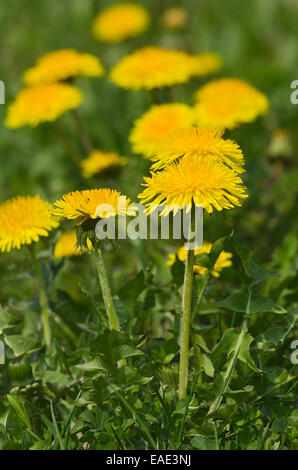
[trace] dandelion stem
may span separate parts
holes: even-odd
[[[109,285],[104,264],[102,253],[100,247],[94,249],[95,254],[98,274],[103,296],[105,306],[108,318],[109,324],[110,329],[120,330],[119,322],[114,306]]]
[[[87,154],[91,153],[94,148],[92,143],[86,131],[78,114],[76,110],[72,110],[71,113],[72,116],[75,124],[83,147]]]
[[[184,280],[182,303],[182,308],[183,314],[182,314],[180,330],[181,334],[180,353],[179,379],[178,392],[179,399],[185,398],[187,393],[188,366],[189,352],[190,321],[191,317],[191,310],[192,290],[193,276],[194,250],[188,249],[187,253],[185,269]]]
[[[38,259],[36,256],[34,248],[32,246],[28,246],[31,257],[39,284],[39,296],[42,315],[43,327],[43,331],[44,341],[47,347],[51,344],[51,328],[49,318],[49,307],[48,300],[46,292],[45,282],[42,276],[40,264]]]
[[[152,90],[150,91],[152,104],[160,104],[160,89],[156,88],[152,88],[154,89],[150,89]]]
[[[192,313],[191,320],[194,320],[195,317],[198,312],[203,296],[204,293],[210,277],[210,273],[208,272],[207,272],[202,279],[200,287],[198,293],[197,301]]]

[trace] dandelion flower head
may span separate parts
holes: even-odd
[[[41,236],[47,237],[50,231],[58,226],[58,222],[52,214],[52,205],[43,200],[37,195],[34,196],[21,196],[8,200],[0,205],[0,248],[1,252],[9,252],[13,249],[19,249],[24,245],[29,245],[33,242],[37,242]]]
[[[80,76],[95,77],[99,77],[103,75],[104,71],[103,67],[99,59],[93,55],[85,53],[81,53],[73,49],[63,49],[47,53],[39,58],[35,66],[29,69],[24,73],[23,80],[26,85],[35,85],[43,83],[47,83],[65,80]]]
[[[225,164],[239,173],[243,172],[244,158],[242,151],[238,144],[232,140],[223,138],[223,131],[215,128],[203,128],[192,127],[187,129],[179,129],[171,134],[168,139],[159,147],[153,160],[154,162],[153,169],[161,168],[165,166],[169,163],[177,159],[189,157],[220,162]]]
[[[190,208],[193,204],[197,206],[202,206],[207,212],[212,213],[214,208],[219,211],[223,209],[230,209],[236,206],[241,206],[247,196],[245,193],[245,188],[239,175],[227,166],[212,160],[202,160],[195,158],[184,158],[177,162],[171,163],[161,171],[155,172],[151,172],[151,177],[145,177],[143,185],[146,189],[138,196],[140,201],[148,206],[148,212],[152,212],[159,206],[166,205],[161,214],[166,216],[174,207],[174,214],[177,208],[183,209],[186,206]]]
[[[71,230],[62,234],[55,245],[54,252],[54,258],[59,259],[63,257],[68,257],[77,256],[86,251],[83,247],[79,247],[78,244],[76,230]],[[87,238],[87,244],[90,251],[92,250],[92,245],[91,241]]]
[[[50,121],[54,121],[64,113],[70,110],[77,108],[80,104],[82,100],[82,94],[80,90],[74,86],[63,83],[51,83],[47,84],[37,85],[22,89],[17,95],[14,102],[9,106],[5,123],[8,128],[18,128],[26,125],[34,127],[43,122]]]
[[[148,158],[152,158],[159,148],[162,143],[166,141],[170,134],[175,130],[182,128],[189,128],[193,123],[193,112],[191,107],[181,103],[172,103],[170,104],[154,105],[138,119],[135,122],[131,133],[129,139],[132,144],[133,151],[143,155]]]
[[[223,79],[215,80],[208,83],[196,92],[195,97],[197,104],[195,108],[196,116],[196,123],[201,126],[208,126],[231,129],[240,124],[254,121],[259,115],[263,115],[267,113],[269,106],[268,98],[262,93],[244,81],[236,79],[225,78]]]
[[[118,191],[107,188],[102,188],[100,189],[95,189],[71,192],[65,195],[59,200],[55,202],[54,214],[69,219],[75,219],[79,218],[81,222],[88,219],[94,219],[112,216],[117,214],[121,215],[134,213],[131,209],[131,201]]]
[[[150,16],[148,11],[141,5],[131,2],[125,2],[113,5],[106,8],[100,12],[95,19],[92,28],[94,37],[100,41],[108,43],[119,43],[131,37],[134,37],[142,33],[148,28],[150,21]]]
[[[155,46],[149,46],[137,50],[131,54],[123,58],[112,70],[110,74],[111,81],[121,88],[136,90],[145,89],[150,90],[156,88],[161,88],[187,82],[194,73],[194,67],[193,56],[183,51],[171,50]]]
[[[86,159],[82,160],[81,163],[82,173],[85,178],[89,178],[99,173],[108,169],[118,167],[126,163],[126,157],[121,157],[115,152],[103,152],[99,150],[93,150]]]

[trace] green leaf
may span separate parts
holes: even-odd
[[[11,327],[16,324],[19,320],[18,318],[5,311],[5,310],[0,307],[0,334],[2,334],[4,330]]]
[[[209,377],[213,378],[215,370],[211,360],[209,356],[206,354],[202,353],[200,356],[201,360],[201,364],[202,368],[208,377]]]
[[[5,413],[0,416],[0,425],[2,425],[6,430],[8,418],[9,417],[10,409],[8,409]]]
[[[259,373],[260,371],[256,366],[254,361],[250,353],[250,346],[254,339],[252,336],[247,333],[246,333],[243,338],[240,349],[238,358],[243,362],[249,366],[253,371]]]
[[[211,266],[211,261],[209,255],[206,253],[200,253],[194,257],[194,264],[199,266],[206,267],[208,270]]]
[[[119,370],[119,374],[117,376],[117,383],[122,385],[125,388],[130,387],[134,385],[138,385],[145,384],[149,382],[153,379],[153,377],[143,376],[138,373],[135,368],[124,366]]]
[[[296,321],[296,316],[295,311],[289,313],[282,319],[284,319],[282,324],[277,326],[273,326],[265,331],[259,336],[257,338],[257,343],[263,343],[263,347],[267,347],[264,345],[272,344],[276,346],[281,342],[282,344],[289,333],[295,325]]]
[[[218,450],[218,444],[216,439],[215,436],[211,436],[205,437],[201,436],[197,436],[193,438],[192,437],[191,443],[194,448],[200,450]]]
[[[253,277],[249,263],[250,259],[252,255],[250,251],[245,247],[240,244],[233,236],[232,239],[236,251],[241,260],[241,261],[245,275],[249,278]]]
[[[211,265],[213,268],[220,254],[226,247],[228,243],[231,239],[233,235],[233,234],[226,236],[219,239],[214,242],[211,249],[210,253],[210,257]]]
[[[107,328],[104,332],[91,342],[91,350],[93,354],[99,355],[101,359],[103,364],[107,369],[112,370],[114,369],[117,362],[122,359],[134,356],[139,356],[143,354],[141,350],[135,347],[130,339],[124,334],[114,330],[108,330]]]
[[[35,376],[41,379],[43,383],[50,383],[59,384],[65,386],[69,385],[71,379],[67,376],[58,371],[54,371],[48,370],[47,371],[43,371],[35,373]]]
[[[172,266],[171,267],[171,271],[173,278],[174,284],[178,287],[179,287],[183,284],[185,267],[184,263],[182,262],[177,258],[176,259],[176,260]]]
[[[139,295],[143,292],[146,287],[146,285],[144,281],[144,272],[140,271],[137,276],[133,279],[129,280],[124,286],[123,285],[117,293],[120,299],[122,300],[131,306],[132,306],[137,299]]]
[[[22,403],[15,395],[9,394],[8,393],[7,398],[7,399],[12,408],[14,409],[17,415],[25,425],[25,426],[31,430],[31,425],[29,417],[27,412],[26,409]]]
[[[102,363],[99,358],[94,358],[92,361],[85,363],[77,365],[75,367],[81,370],[85,371],[89,371],[106,370],[106,369]]]
[[[231,239],[231,235],[227,236],[226,236],[219,239],[214,242],[211,249],[210,254],[205,253],[201,253],[197,255],[196,255],[194,260],[196,265],[202,266],[207,268],[208,270],[212,270],[221,252],[223,251],[230,240]]]
[[[252,260],[251,259],[248,261],[249,267],[253,277],[253,281],[250,284],[251,287],[259,283],[264,280],[271,278],[277,275],[279,273],[275,272],[277,271],[267,270],[261,267],[256,263]]]
[[[121,345],[117,348],[120,356],[122,357],[120,358],[126,358],[136,356],[144,355],[144,352],[136,348],[126,344],[122,345]]]
[[[214,348],[211,353],[211,359],[213,363],[217,368],[222,369],[226,364],[229,357],[237,351],[239,336],[240,338],[241,333],[242,332],[235,328],[230,328],[225,331],[221,340]],[[242,340],[239,352],[238,359],[247,364],[250,368],[256,372],[259,372],[250,354],[250,346],[254,338],[247,333],[245,333]]]
[[[18,357],[25,354],[31,353],[41,348],[36,339],[22,336],[20,335],[13,335],[7,336],[7,334],[4,338],[5,343],[12,349],[16,357]]]
[[[270,312],[278,314],[284,314],[288,312],[282,307],[278,305],[271,299],[260,294],[254,293],[251,298],[249,314],[253,314],[263,312]],[[238,312],[246,312],[247,305],[248,301],[249,292],[245,289],[243,290],[232,294],[222,301],[216,302],[214,303],[219,307]]]

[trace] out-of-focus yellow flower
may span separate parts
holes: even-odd
[[[132,144],[133,152],[141,154],[148,158],[152,158],[162,143],[166,141],[170,134],[175,130],[182,128],[187,128],[191,126],[193,122],[193,112],[191,107],[181,103],[172,103],[170,104],[154,105],[135,122],[131,133],[129,139]]]
[[[9,252],[13,249],[20,249],[22,245],[29,245],[33,242],[37,242],[41,236],[47,236],[52,229],[58,226],[58,221],[52,216],[52,205],[37,196],[21,196],[8,200],[0,205],[0,248],[1,252]]]
[[[227,165],[234,170],[240,173],[244,172],[244,159],[242,151],[237,143],[229,139],[222,139],[223,131],[211,128],[197,128],[193,127],[186,129],[179,129],[171,134],[166,142],[160,145],[153,160],[154,160],[153,169],[158,169],[164,167],[169,163],[182,157],[190,157],[202,160],[219,162]]]
[[[131,209],[131,202],[128,198],[117,191],[106,188],[96,189],[71,192],[65,195],[59,200],[55,202],[55,208],[53,212],[55,215],[69,219],[74,219],[79,218],[82,222],[87,219],[94,219],[108,217],[117,215],[134,214],[134,213]]]
[[[85,53],[81,53],[73,49],[63,49],[48,53],[38,59],[36,64],[34,67],[30,68],[24,73],[23,80],[26,85],[35,85],[43,83],[47,83],[61,81],[80,76],[99,77],[103,75],[104,71],[103,67],[99,59],[93,55]]]
[[[138,50],[123,58],[112,70],[110,74],[110,80],[120,87],[133,90],[161,88],[187,82],[194,73],[194,57],[184,51],[170,50],[154,46],[149,46]]]
[[[115,152],[103,152],[99,150],[93,150],[87,158],[81,161],[82,174],[85,178],[89,178],[96,174],[101,172],[110,168],[117,167],[124,164],[128,161],[125,157],[121,157]]]
[[[162,22],[164,26],[170,29],[183,29],[186,24],[188,20],[188,14],[187,12],[184,8],[177,6],[173,7],[171,7],[165,10],[162,16]]]
[[[141,5],[131,2],[124,2],[110,6],[101,11],[96,17],[92,28],[94,37],[101,41],[109,43],[119,43],[131,37],[134,37],[142,33],[148,28],[150,21],[150,16],[148,11]]]
[[[294,150],[291,141],[291,134],[289,130],[285,129],[276,129],[273,133],[267,152],[268,157],[273,160],[278,158],[289,159],[293,156],[293,152]]]
[[[22,89],[16,97],[14,102],[9,107],[5,123],[8,128],[17,128],[27,125],[34,127],[43,122],[55,120],[64,113],[70,110],[77,108],[80,104],[82,100],[82,93],[78,88],[64,83],[52,83],[48,84],[37,85]]]
[[[226,166],[213,160],[201,159],[189,157],[184,157],[178,162],[171,163],[165,167],[165,169],[156,173],[151,172],[151,177],[145,177],[143,185],[147,188],[138,196],[142,203],[146,204],[149,213],[153,212],[158,206],[166,205],[161,214],[168,215],[170,211],[177,212],[178,208],[183,209],[187,204],[190,209],[192,204],[203,207],[209,213],[213,212],[213,208],[219,211],[242,205],[246,197],[245,190],[246,189],[237,173]]]
[[[219,278],[220,274],[224,268],[232,266],[232,258],[233,256],[231,252],[222,251],[218,257],[213,269],[211,273],[214,277]],[[205,253],[209,254],[212,247],[212,243],[204,242],[201,248],[194,250],[195,257],[200,254]],[[187,249],[183,246],[178,249],[177,256],[180,261],[185,262],[187,255]],[[193,271],[201,275],[205,274],[208,268],[198,265],[193,265]],[[174,264],[176,257],[175,253],[170,253],[168,256],[168,260],[167,264],[170,266]]]
[[[267,97],[256,89],[244,81],[236,79],[226,78],[209,82],[195,93],[195,99],[197,103],[195,107],[196,123],[201,126],[207,126],[231,129],[240,124],[254,121],[260,115],[266,114],[269,107],[269,103]]]
[[[218,71],[222,68],[222,61],[221,57],[217,54],[213,53],[202,53],[200,54],[194,55],[194,74],[201,77],[214,73]]]
[[[54,258],[59,259],[63,257],[68,257],[80,255],[86,251],[86,248],[78,246],[77,235],[75,230],[71,230],[66,232],[62,234],[55,245],[54,252]],[[91,241],[87,238],[87,245],[90,252],[93,248]]]

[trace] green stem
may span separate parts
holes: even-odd
[[[179,375],[178,394],[179,398],[181,399],[186,397],[187,393],[188,366],[189,354],[189,340],[190,330],[191,308],[192,292],[193,274],[194,254],[194,250],[187,250],[187,254],[185,268],[183,292],[182,303],[182,314],[180,330],[181,334],[180,355]]]
[[[195,307],[193,310],[191,318],[191,321],[193,321],[195,317],[198,312],[201,302],[204,292],[210,277],[210,273],[208,271],[204,276],[201,282],[201,285],[199,289],[197,300]]]
[[[92,152],[94,148],[92,143],[86,131],[78,114],[76,110],[72,110],[71,113],[72,116],[77,129],[78,134],[80,138],[82,145],[87,154],[87,155],[91,153]]]
[[[150,90],[152,104],[155,105],[160,104],[160,89],[156,88],[154,88]]]
[[[41,310],[42,314],[43,326],[43,330],[44,342],[48,347],[51,343],[51,328],[49,318],[49,308],[48,301],[45,284],[41,271],[40,264],[36,256],[34,248],[30,244],[28,247],[34,267],[39,284],[39,294]]]
[[[247,321],[250,310],[251,298],[251,291],[249,291],[245,315],[241,329],[240,335],[239,335],[235,349],[235,352],[230,361],[227,368],[226,372],[224,376],[224,383],[222,388],[219,394],[213,402],[210,407],[208,414],[210,414],[217,410],[221,403],[223,396],[227,389],[233,374],[238,358],[242,344],[243,339],[247,331]]]
[[[104,302],[108,318],[109,324],[110,329],[120,330],[119,322],[114,306],[109,285],[104,264],[102,253],[100,247],[96,247],[94,251],[95,253],[98,275],[101,286]]]
[[[80,167],[80,160],[81,160],[79,156],[73,148],[71,144],[65,136],[63,132],[56,122],[52,122],[52,128],[54,132],[56,137],[59,141],[64,149],[71,159],[75,166]]]

